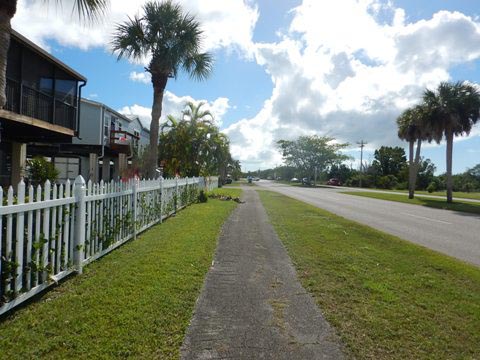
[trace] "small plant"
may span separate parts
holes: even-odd
[[[58,179],[59,171],[55,168],[54,164],[48,161],[44,157],[38,156],[29,161],[28,162],[28,175],[30,182],[34,185],[43,185],[47,179],[51,182],[55,182]]]
[[[427,190],[430,193],[432,193],[437,190],[437,186],[435,182],[432,182],[428,185]]]
[[[206,203],[208,201],[208,197],[204,190],[200,190],[200,192],[198,196],[198,202],[201,203]]]

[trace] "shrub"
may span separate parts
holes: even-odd
[[[437,189],[437,185],[433,180],[427,187],[427,191],[430,193],[432,193],[436,191]]]
[[[383,176],[378,179],[378,181],[377,185],[379,188],[390,189],[394,188],[398,182],[396,177],[393,175],[386,175],[388,176]]]
[[[408,188],[408,182],[404,181],[401,181],[403,182],[400,182],[396,185],[396,189],[399,190],[407,190]]]
[[[200,190],[200,192],[198,196],[198,202],[201,203],[206,203],[208,201],[208,197],[204,190]]]
[[[47,179],[48,180],[53,183],[58,179],[59,171],[55,168],[54,164],[48,161],[44,157],[38,156],[29,161],[28,162],[28,177],[30,181],[33,185],[43,185]]]

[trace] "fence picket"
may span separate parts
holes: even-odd
[[[62,259],[63,243],[62,245],[63,239],[63,215],[64,209],[63,205],[58,207],[57,214],[57,231],[56,242],[57,242],[56,246],[57,250],[56,255],[56,262],[55,273],[59,273],[61,271]],[[58,190],[57,199],[63,199],[64,191],[63,184],[60,184]]]
[[[71,213],[70,209],[71,205],[67,204],[68,205],[64,205],[64,230],[63,234],[64,252],[63,265],[63,269],[67,269],[68,265],[69,254],[70,232],[70,219]],[[70,198],[70,189],[71,185],[68,179],[65,186],[65,198]]]
[[[32,248],[33,226],[33,211],[31,210],[27,212],[27,234],[26,257],[26,263],[27,267],[25,277],[26,281],[25,284],[25,288],[27,291],[31,289],[31,284],[32,270],[31,272],[32,264],[31,265],[32,257]],[[28,202],[29,204],[34,202],[34,189],[31,184],[28,188]]]
[[[2,245],[3,225],[3,217],[4,216],[0,215],[0,294],[2,294],[2,285],[3,287],[2,280],[2,275],[1,277],[2,271]],[[3,189],[0,185],[0,209],[3,205]]]
[[[15,261],[16,265],[15,292],[20,293],[22,289],[23,285],[23,271],[24,263],[23,265],[24,255],[24,212],[18,212],[16,218],[16,240]],[[22,178],[17,187],[17,204],[23,204],[25,200],[25,184]]]
[[[41,216],[42,210],[38,208],[35,212],[35,236],[34,240],[35,246],[34,244],[35,256],[35,271],[33,275],[33,287],[37,286],[39,279],[39,274],[38,270],[40,258],[40,253],[41,231]],[[41,196],[42,190],[39,184],[36,191],[36,201],[37,203],[41,202]]]
[[[57,246],[56,248],[57,228],[56,226],[57,222],[57,207],[52,207],[51,216],[51,226],[49,242],[50,244],[50,265],[52,273],[55,273],[56,267],[56,256]],[[58,189],[56,184],[53,184],[52,189],[52,200],[57,200]]]
[[[6,243],[5,256],[6,260],[10,266],[7,269],[11,268],[13,258],[12,257],[12,238],[13,234],[12,233],[13,215],[8,213],[7,218],[6,239]],[[7,279],[6,278],[5,291],[7,292],[11,291],[12,270],[10,270]],[[11,185],[8,190],[7,197],[7,205],[13,205],[13,189]]]
[[[42,258],[42,280],[44,283],[47,279],[47,273],[46,268],[48,264],[49,244],[50,235],[49,231],[50,219],[50,208],[48,207],[44,209],[43,216],[43,236],[42,243],[43,241]],[[50,198],[51,185],[49,180],[47,180],[44,185],[44,200],[49,202]]]

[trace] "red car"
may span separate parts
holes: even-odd
[[[327,185],[336,186],[340,186],[342,185],[340,180],[337,178],[332,178],[327,181]]]

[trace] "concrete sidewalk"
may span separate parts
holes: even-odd
[[[298,280],[290,259],[272,227],[256,192],[252,189],[244,188],[244,196],[245,204],[240,204],[225,224],[219,241],[214,264],[207,275],[205,284],[196,306],[194,315],[181,350],[181,359],[344,359],[340,342],[320,312],[311,296],[304,290]]]

